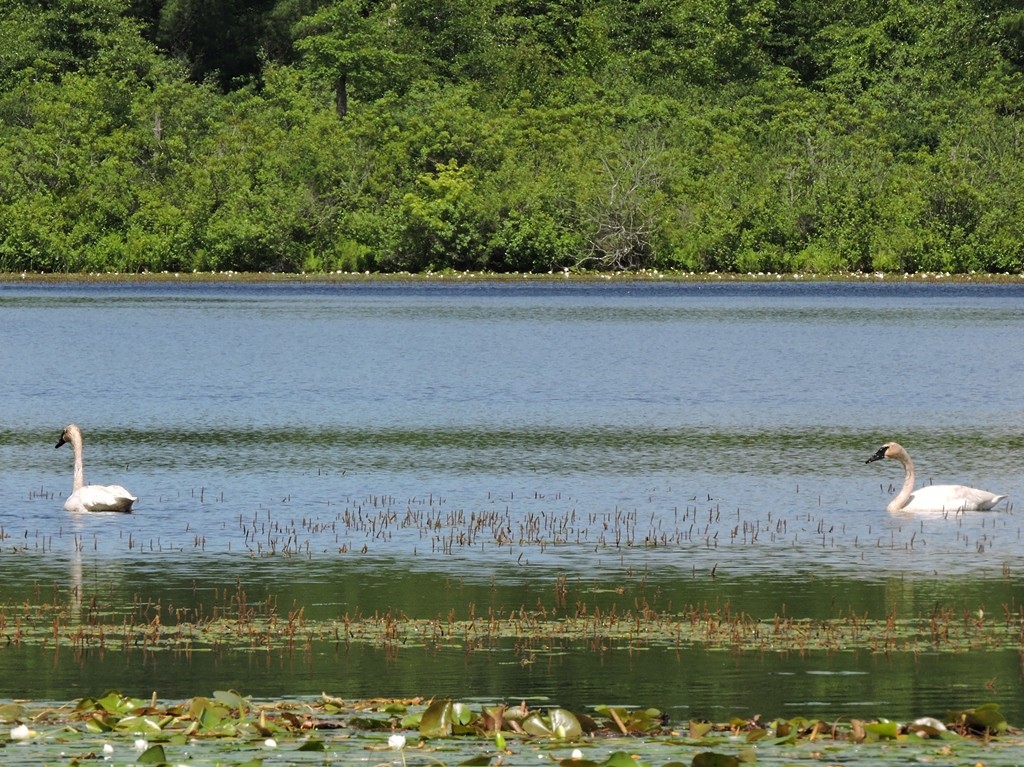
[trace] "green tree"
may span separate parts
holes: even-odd
[[[396,49],[394,28],[396,23],[394,6],[384,4],[377,5],[358,0],[336,0],[300,22],[297,26],[296,48],[314,75],[327,81],[333,88],[335,109],[340,118],[348,113],[350,89],[366,102],[375,99],[390,91],[400,92],[407,89],[416,60]]]

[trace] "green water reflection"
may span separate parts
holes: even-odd
[[[939,716],[984,702],[998,702],[1012,725],[1022,722],[1019,653],[1011,652],[928,655],[863,653],[743,654],[689,650],[611,651],[597,655],[589,648],[568,646],[523,664],[510,648],[485,653],[466,653],[459,649],[405,649],[387,651],[354,645],[268,652],[145,653],[139,650],[76,653],[66,649],[8,648],[0,651],[0,697],[67,700],[107,690],[113,679],[124,693],[147,698],[154,690],[163,698],[183,698],[220,689],[235,689],[257,697],[273,698],[327,694],[353,699],[383,696],[448,695],[457,699],[516,702],[525,699],[580,709],[608,703],[650,705],[668,711],[673,718],[703,717],[719,720],[735,715],[908,718],[923,715]]]
[[[639,642],[548,641],[537,645],[504,639],[476,648],[455,639],[426,646],[399,644],[387,647],[316,640],[268,650],[207,649],[150,651],[140,646],[79,649],[11,643],[0,646],[0,698],[68,699],[102,691],[113,684],[132,695],[176,698],[228,687],[259,697],[330,694],[346,697],[449,695],[463,699],[506,700],[548,698],[561,705],[582,707],[608,703],[654,705],[679,716],[790,715],[904,717],[937,714],[990,701],[1000,702],[1011,723],[1024,723],[1024,692],[1019,651],[1009,648],[931,652],[811,651],[734,651]],[[1020,581],[1009,573],[1003,578],[812,577],[782,573],[732,577],[707,574],[667,577],[625,569],[566,575],[555,570],[495,568],[478,577],[474,564],[437,569],[396,559],[314,561],[276,558],[216,557],[137,561],[47,561],[7,556],[0,596],[8,642],[26,605],[62,605],[71,621],[143,624],[157,620],[164,626],[250,611],[283,618],[300,613],[310,622],[382,614],[448,621],[524,609],[552,620],[583,614],[634,614],[644,609],[675,615],[699,608],[768,621],[780,617],[841,621],[914,618],[944,612],[956,619],[1019,620]]]

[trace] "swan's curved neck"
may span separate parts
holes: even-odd
[[[72,432],[70,436],[70,440],[74,455],[73,474],[73,492],[78,491],[84,484],[83,452],[81,435],[77,432]]]
[[[888,506],[888,511],[897,511],[903,508],[907,504],[914,489],[916,481],[916,476],[914,467],[910,457],[904,449],[892,456],[903,465],[905,473],[905,477],[903,485],[900,491],[893,499]]]

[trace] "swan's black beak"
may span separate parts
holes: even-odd
[[[66,443],[65,436],[63,433],[62,434],[55,446],[55,448],[59,448],[60,447],[64,444]]]
[[[869,463],[880,460],[884,458],[887,447],[883,446],[874,454],[865,461],[865,463]]]

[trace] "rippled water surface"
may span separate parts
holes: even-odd
[[[1013,285],[912,284],[408,283],[0,284],[0,605],[81,589],[122,609],[140,599],[180,605],[215,604],[228,589],[321,619],[391,610],[415,617],[549,605],[567,582],[571,602],[628,611],[644,600],[667,612],[694,605],[728,606],[767,621],[783,613],[807,618],[917,616],[942,607],[963,614],[1014,615],[1020,608],[1024,543],[1015,507],[1024,492],[1024,287]],[[625,702],[700,712],[742,713],[762,703],[774,714],[871,710],[897,717],[996,698],[1024,723],[1024,687],[1016,652],[899,657],[864,652],[755,655],[657,648],[634,651],[571,647],[525,659],[512,647],[478,658],[455,649],[387,655],[370,648],[321,650],[271,659],[219,654],[187,658],[114,653],[55,661],[50,650],[0,648],[0,696],[65,697],[110,686],[188,696],[213,683],[255,694],[316,694],[326,684],[342,695],[449,693],[461,697],[553,695],[581,704]],[[863,463],[883,441],[898,438],[914,455],[920,481],[960,482],[1011,494],[1011,504],[996,514],[888,515],[884,507],[903,475],[895,462]],[[69,515],[60,508],[71,486],[71,450],[52,448],[63,426],[74,420],[85,431],[87,480],[122,483],[141,498],[133,515]],[[14,671],[27,663],[38,672],[29,679]]]

